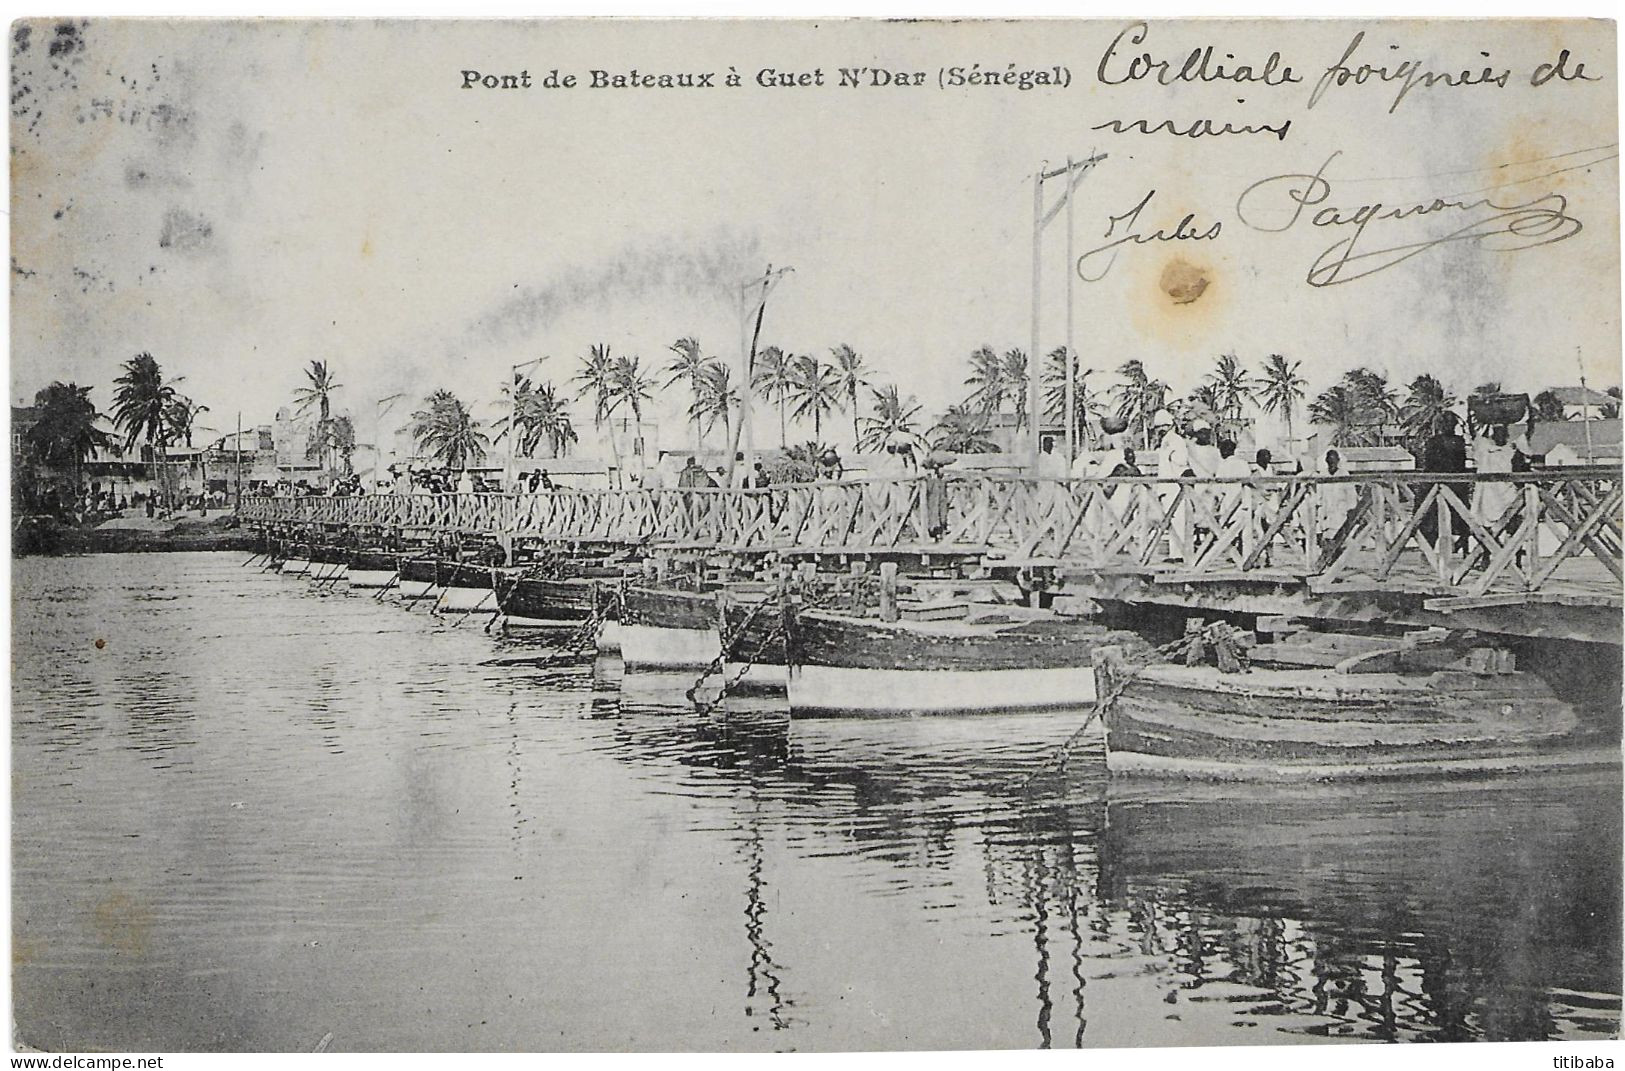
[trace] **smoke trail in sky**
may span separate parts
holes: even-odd
[[[604,264],[519,290],[469,322],[461,345],[506,341],[527,337],[566,311],[601,303],[655,296],[683,296],[726,304],[732,302],[741,284],[764,269],[756,237],[720,232],[710,237],[688,240],[669,239],[627,248]]]
[[[694,236],[671,236],[627,246],[599,264],[568,270],[548,280],[521,286],[466,321],[462,328],[435,341],[413,344],[390,363],[389,389],[417,393],[432,381],[442,382],[451,370],[478,361],[486,354],[532,338],[569,312],[615,307],[626,302],[684,298],[727,310],[737,301],[740,286],[767,268],[757,235],[721,230]]]

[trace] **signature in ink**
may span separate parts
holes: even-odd
[[[1139,220],[1157,193],[1155,189],[1149,191],[1132,207],[1123,213],[1109,216],[1103,237],[1111,240],[1087,251],[1077,258],[1074,267],[1080,278],[1087,282],[1098,282],[1110,271],[1121,248],[1127,245],[1142,245],[1156,242],[1207,241],[1217,239],[1222,232],[1222,223],[1217,221],[1205,226],[1198,222],[1195,212],[1187,213],[1171,228],[1161,227],[1146,232]]]
[[[1254,230],[1273,233],[1288,231],[1307,217],[1310,226],[1344,235],[1322,252],[1312,264],[1305,279],[1311,286],[1326,287],[1365,278],[1452,243],[1473,243],[1491,251],[1512,252],[1560,242],[1581,232],[1582,222],[1567,213],[1568,199],[1554,191],[1514,203],[1509,199],[1448,195],[1397,204],[1379,202],[1349,206],[1332,205],[1333,186],[1326,173],[1341,152],[1334,152],[1315,173],[1289,173],[1262,179],[1245,188],[1235,206],[1240,223]],[[1409,221],[1428,221],[1436,217],[1454,228],[1402,241],[1393,224]]]

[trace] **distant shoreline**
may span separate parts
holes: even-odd
[[[204,522],[187,522],[165,531],[128,528],[87,528],[66,524],[54,518],[38,516],[21,517],[13,524],[12,557],[37,556],[57,556],[104,553],[159,553],[233,550],[252,551],[258,549],[258,538],[252,530],[238,527],[234,513],[225,512]]]

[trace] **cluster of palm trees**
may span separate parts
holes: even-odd
[[[1416,375],[1403,390],[1391,384],[1386,374],[1369,367],[1354,368],[1305,404],[1308,382],[1300,373],[1301,361],[1269,353],[1256,370],[1249,370],[1234,353],[1218,355],[1209,373],[1182,399],[1176,398],[1167,381],[1153,377],[1140,359],[1131,359],[1116,367],[1117,382],[1105,390],[1091,390],[1090,377],[1097,369],[1082,368],[1076,354],[1071,355],[1075,424],[1086,444],[1104,417],[1136,439],[1146,442],[1155,412],[1174,405],[1209,414],[1218,421],[1239,427],[1250,406],[1284,421],[1288,440],[1293,439],[1295,421],[1306,415],[1311,423],[1327,429],[1332,445],[1370,445],[1393,438],[1394,428],[1407,445],[1418,448],[1445,412],[1454,412],[1462,402],[1434,374]],[[999,353],[986,344],[971,353],[965,385],[971,389],[964,401],[948,409],[934,429],[943,448],[972,453],[995,449],[989,431],[995,415],[1010,410],[1017,431],[1028,424],[1027,358],[1019,348]],[[1047,354],[1041,381],[1045,421],[1058,424],[1065,410],[1068,352],[1063,346]],[[1548,390],[1531,400],[1537,420],[1562,420],[1562,403]],[[1502,393],[1500,382],[1486,382],[1472,389],[1471,396],[1488,398]],[[1600,408],[1601,415],[1618,415],[1618,405]]]
[[[101,426],[103,417],[90,397],[91,387],[55,381],[36,393],[34,401],[35,421],[23,434],[23,443],[27,457],[45,467],[58,472],[72,472],[74,495],[82,482],[80,472],[84,462],[112,446],[114,437]],[[13,476],[30,485],[32,474],[20,472]]]
[[[1179,405],[1239,426],[1250,406],[1284,421],[1288,440],[1301,417],[1327,430],[1333,446],[1369,445],[1392,438],[1395,427],[1409,446],[1417,447],[1443,415],[1463,403],[1432,373],[1417,374],[1402,391],[1377,369],[1356,367],[1305,403],[1307,386],[1299,361],[1271,353],[1252,371],[1233,353],[1220,355],[1196,387],[1181,400],[1137,358],[1119,364],[1114,385],[1096,390],[1092,370],[1062,346],[1047,353],[1040,375],[1044,422],[1058,425],[1066,406],[1068,363],[1072,371],[1074,419],[1085,446],[1100,427],[1120,428],[1143,442],[1158,410]],[[503,388],[509,409],[492,440],[467,405],[447,389],[434,390],[411,416],[410,431],[419,450],[456,470],[482,461],[493,442],[512,434],[516,454],[560,456],[579,440],[569,403],[589,401],[594,429],[603,430],[619,412],[630,414],[641,454],[645,413],[657,390],[686,385],[694,448],[700,451],[719,429],[725,442],[743,399],[728,362],[706,354],[694,337],[682,337],[668,346],[672,359],[654,375],[637,356],[614,354],[608,344],[593,344],[572,377],[573,398],[553,384],[519,377]],[[876,379],[860,353],[844,342],[830,349],[828,359],[769,345],[757,352],[749,389],[778,413],[780,449],[789,449],[789,422],[810,423],[814,441],[796,448],[816,460],[827,421],[838,411],[850,415],[854,448],[868,452],[901,443],[959,453],[996,452],[995,417],[1008,411],[1017,432],[1029,424],[1029,366],[1025,351],[981,345],[969,355],[968,395],[927,426],[918,399]],[[115,382],[112,417],[126,451],[143,442],[166,480],[166,448],[191,443],[197,416],[208,409],[177,390],[183,377],[167,378],[154,356],[143,351],[125,362]],[[73,471],[115,442],[90,396],[91,388],[55,381],[35,395],[36,421],[25,435],[25,447],[43,466]],[[340,458],[347,470],[356,439],[350,419],[332,414],[332,397],[341,388],[328,361],[312,360],[295,395],[297,412],[317,417],[308,452],[331,470]],[[1562,420],[1563,404],[1547,390],[1531,401],[1537,420]],[[1469,396],[1491,397],[1502,392],[1498,382],[1475,386]],[[1618,416],[1618,388],[1612,389],[1615,405],[1601,407],[1600,416]],[[619,468],[619,443],[610,433],[610,447]]]
[[[553,384],[521,379],[509,390],[509,416],[499,421],[498,440],[514,429],[514,449],[519,456],[532,456],[543,444],[556,457],[579,439],[569,410],[569,400],[589,403],[594,429],[603,430],[621,412],[629,415],[641,445],[644,417],[657,389],[687,388],[689,398],[685,413],[696,453],[720,435],[726,447],[743,399],[731,364],[707,353],[697,340],[686,335],[669,345],[670,360],[657,371],[646,369],[638,355],[615,355],[608,344],[593,344],[570,381],[577,390],[570,400]],[[790,354],[777,345],[764,346],[755,356],[750,391],[778,413],[780,449],[788,449],[791,421],[810,424],[815,444],[823,439],[829,419],[839,411],[851,417],[853,443],[858,450],[877,450],[896,442],[925,443],[920,402],[891,385],[876,384],[862,355],[848,344],[833,347],[827,360],[813,353]],[[619,439],[611,433],[608,444],[619,468]],[[419,435],[419,445],[445,459],[428,440]]]
[[[168,487],[167,447],[179,445],[191,446],[196,417],[209,409],[183,394],[176,387],[185,377],[166,379],[160,365],[149,352],[141,352],[124,363],[120,375],[114,380],[113,415],[115,427],[125,435],[124,449],[127,453],[139,441],[146,445],[157,465],[161,492],[168,498],[173,496],[173,488]]]
[[[294,392],[296,415],[304,416],[314,409],[317,414],[316,425],[306,444],[306,459],[321,460],[323,470],[334,471],[340,467],[348,473],[356,443],[353,423],[347,415],[331,416],[331,397],[342,385],[337,382],[328,363],[322,360],[312,360],[304,372],[308,382]]]
[[[438,459],[450,469],[463,470],[484,458],[490,445],[490,440],[465,404],[447,389],[437,389],[424,398],[423,407],[411,415],[410,431],[420,450]]]

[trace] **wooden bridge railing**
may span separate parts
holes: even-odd
[[[457,533],[527,540],[713,546],[747,550],[928,547],[977,548],[995,557],[1105,571],[1143,572],[1174,580],[1297,580],[1317,590],[1398,587],[1475,597],[1560,590],[1617,600],[1622,586],[1622,480],[1618,469],[1587,468],[1515,474],[1456,475],[1409,473],[1173,480],[1145,477],[1104,480],[952,476],[793,485],[757,490],[559,490],[545,493],[245,499],[241,515],[247,523],[373,527],[431,534]]]

